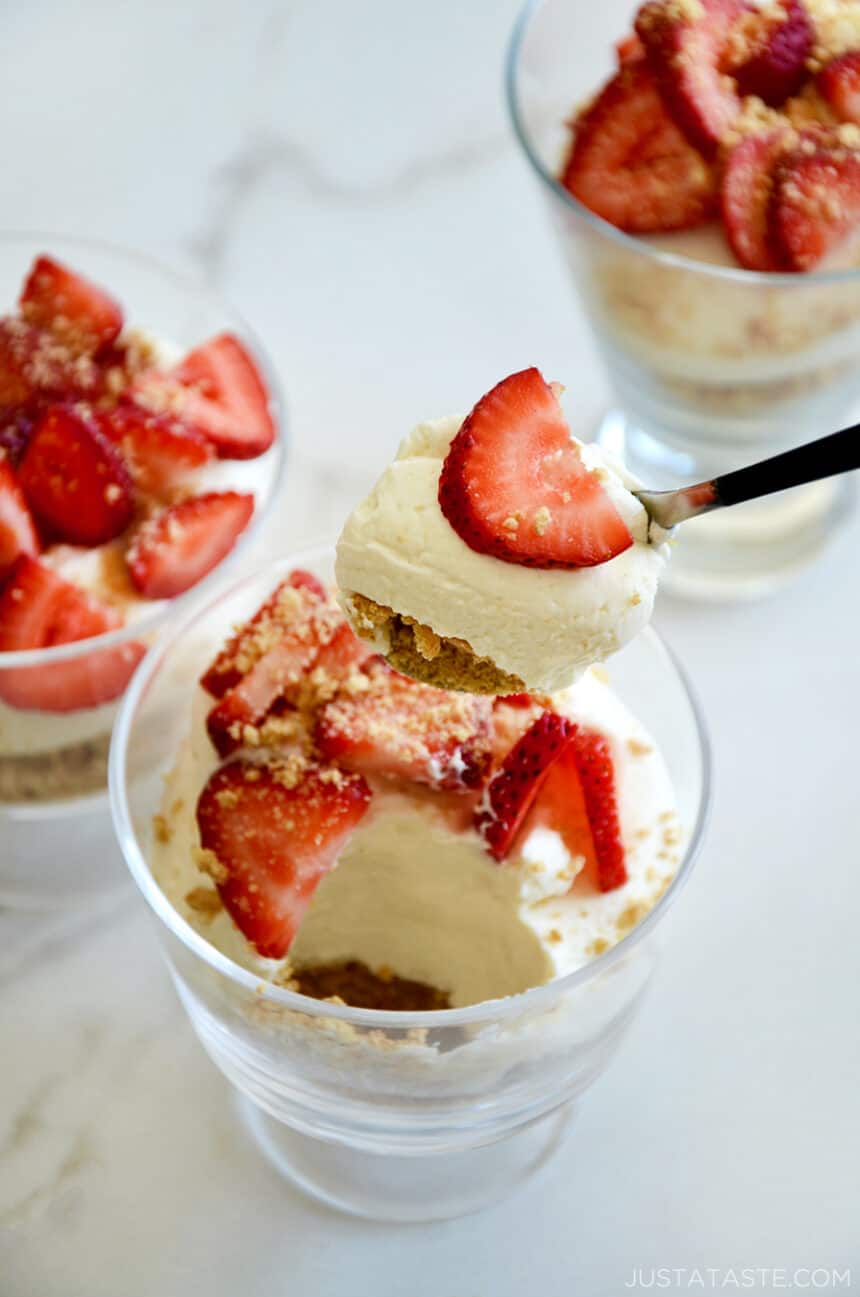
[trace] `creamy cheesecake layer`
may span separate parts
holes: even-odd
[[[609,656],[635,636],[649,621],[660,574],[669,552],[659,536],[651,543],[647,513],[628,489],[633,481],[596,446],[581,446],[584,463],[595,470],[634,537],[634,545],[604,564],[575,570],[537,569],[506,562],[471,549],[453,529],[438,506],[437,491],[442,462],[462,420],[455,417],[422,424],[401,444],[397,457],[346,523],[337,546],[336,575],[344,606],[358,633],[370,638],[383,654],[392,646],[383,624],[369,637],[352,597],[357,594],[418,624],[444,639],[464,642],[475,657],[488,660],[527,690],[552,692],[568,687],[586,667]],[[434,682],[464,688],[457,678]]]
[[[205,715],[212,702],[201,690],[196,700],[192,733],[166,783],[163,811],[156,824],[152,856],[154,876],[176,909],[210,942],[235,961],[271,979],[290,985],[295,971],[356,961],[368,969],[438,988],[454,1007],[509,995],[574,970],[618,942],[655,904],[676,872],[684,845],[670,778],[653,742],[605,683],[590,671],[575,687],[552,700],[554,708],[607,736],[613,756],[628,882],[614,892],[601,893],[583,870],[583,858],[571,855],[560,832],[537,822],[518,838],[514,853],[500,866],[489,855],[471,824],[471,797],[440,796],[420,787],[374,779],[371,807],[345,847],[335,868],[320,882],[285,962],[261,959],[222,908],[210,878],[198,868],[195,808],[200,790],[218,763],[205,730]]]

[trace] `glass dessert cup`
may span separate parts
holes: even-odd
[[[619,454],[649,489],[670,488],[708,479],[832,431],[853,421],[852,409],[860,398],[860,268],[793,274],[766,274],[692,260],[696,233],[647,239],[628,236],[585,208],[554,178],[570,137],[565,123],[610,74],[614,42],[629,29],[636,6],[629,0],[596,8],[583,23],[581,8],[570,0],[532,0],[516,24],[507,62],[507,98],[515,132],[533,170],[607,370],[615,403],[595,435]],[[685,524],[684,539],[666,576],[666,586],[699,598],[755,598],[779,587],[817,557],[849,511],[855,493],[851,479],[833,479]]]
[[[0,687],[5,675],[18,681],[63,667],[97,677],[107,649],[136,644],[148,645],[184,603],[200,598],[236,562],[257,533],[282,484],[285,458],[283,402],[274,369],[258,340],[237,312],[194,280],[180,275],[146,256],[97,241],[45,233],[0,235],[0,312],[13,306],[25,273],[37,254],[48,252],[109,289],[124,305],[128,322],[185,351],[214,333],[228,330],[240,337],[255,357],[268,387],[278,435],[270,451],[253,461],[218,461],[213,488],[247,490],[256,493],[255,515],[228,556],[187,594],[137,610],[133,623],[98,637],[45,649],[0,653]],[[124,882],[126,876],[119,863],[108,810],[107,756],[111,730],[120,699],[99,707],[66,712],[19,711],[0,702],[0,904],[26,908],[57,908],[85,902],[94,893]]]
[[[321,550],[291,556],[238,585],[163,637],[141,666],[126,696],[115,731],[110,756],[111,804],[117,836],[132,874],[152,911],[174,983],[203,1046],[237,1090],[241,1117],[269,1161],[309,1193],[344,1211],[378,1219],[413,1221],[453,1217],[480,1209],[508,1194],[554,1152],[578,1098],[607,1065],[641,1001],[662,945],[665,918],[688,877],[701,842],[709,794],[709,759],[703,721],[683,675],[656,634],[649,629],[609,662],[613,687],[639,716],[663,751],[675,788],[686,841],[677,875],[654,908],[619,944],[576,972],[521,994],[460,1009],[414,1012],[371,1010],[316,1000],[274,985],[228,959],[180,916],[152,876],[153,816],[161,810],[164,781],[189,730],[192,687],[225,634],[254,611],[287,572],[298,565],[331,582],[334,552]]]

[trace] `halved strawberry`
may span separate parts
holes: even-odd
[[[817,89],[841,122],[860,124],[860,50],[852,50],[830,61],[819,72],[816,79]]]
[[[34,524],[18,481],[9,463],[0,455],[0,584],[20,554],[35,555],[39,552],[39,542]]]
[[[266,652],[280,642],[292,627],[308,623],[316,602],[334,607],[324,586],[310,573],[297,568],[279,585],[251,618],[238,628],[201,678],[201,686],[216,699],[222,697],[245,677]],[[309,629],[301,631],[305,641],[314,638]],[[313,599],[304,598],[302,591],[308,591]]]
[[[399,675],[378,658],[365,664],[368,687],[361,692],[336,698],[321,709],[314,737],[321,755],[343,767],[367,774],[378,774],[452,790],[477,787],[490,760],[490,728],[491,703],[488,698],[446,692]]]
[[[536,829],[545,828],[560,836],[572,859],[581,861],[579,873],[598,884],[601,876],[599,860],[584,790],[580,776],[576,750],[578,735],[574,735],[573,740],[562,748],[557,758],[549,767],[517,835],[523,839]]]
[[[75,350],[92,352],[115,341],[122,329],[123,317],[121,308],[114,298],[98,286],[51,257],[41,255],[35,261],[24,284],[20,297],[21,313],[27,321],[41,328],[49,329]]]
[[[129,643],[113,648],[94,651],[50,666],[3,668],[2,653],[18,650],[44,648],[94,637],[121,625],[121,618],[112,610],[100,604],[35,558],[23,554],[17,560],[0,595],[0,698],[12,707],[62,713],[97,706],[121,695],[146,648],[139,643]]]
[[[755,96],[772,106],[779,106],[800,90],[809,75],[806,64],[814,43],[814,30],[810,17],[802,0],[781,0],[779,5],[756,10],[743,17],[742,26],[746,27],[745,42],[750,49],[740,63],[732,63],[730,71],[742,96]]]
[[[586,469],[555,394],[535,367],[505,378],[476,404],[453,440],[439,477],[439,506],[452,527],[470,548],[515,564],[544,568],[576,568],[604,563],[634,544],[632,535],[595,474]]]
[[[30,439],[19,467],[20,482],[28,503],[38,521],[57,537],[74,544],[94,546],[116,537],[129,525],[134,509],[132,482],[121,456],[90,419],[71,407],[52,404],[42,415]]]
[[[544,711],[509,751],[501,767],[488,784],[481,804],[475,814],[475,826],[494,858],[499,861],[505,858],[550,769],[573,740],[577,728],[572,721],[551,711]]]
[[[769,211],[769,226],[773,242],[786,269],[805,272],[814,266],[860,224],[860,153],[840,146],[817,146],[807,140],[798,149],[788,152],[777,162]]]
[[[214,856],[212,872],[221,898],[232,919],[262,957],[278,960],[286,955],[319,881],[329,872],[370,805],[371,793],[363,777],[309,764],[300,769],[286,763],[253,764],[239,760],[221,767],[210,778],[199,797],[196,814],[202,847]]]
[[[574,737],[572,749],[584,795],[587,812],[597,857],[597,882],[601,891],[610,891],[624,884],[628,879],[618,813],[614,769],[609,743],[601,734],[579,729]]]
[[[745,0],[647,0],[637,15],[635,29],[644,46],[663,101],[669,113],[689,141],[707,157],[713,157],[740,110],[740,99],[735,85],[721,70],[724,52],[733,26],[746,10]]]
[[[170,414],[154,414],[129,402],[97,415],[99,428],[109,440],[119,447],[137,486],[144,492],[164,496],[178,485],[191,479],[204,466],[214,458],[214,448],[203,435]]]
[[[642,58],[626,61],[596,99],[575,122],[572,147],[561,176],[561,184],[584,205],[619,228],[637,234],[693,227],[707,220],[715,209],[716,185],[713,170],[688,142],[665,111],[652,75]]]
[[[275,428],[269,404],[269,395],[262,376],[253,358],[237,337],[224,332],[191,351],[178,366],[164,376],[152,372],[142,375],[134,389],[139,402],[158,411],[170,409],[192,424],[212,442],[219,457],[242,459],[258,457],[270,447],[275,437]]]
[[[171,598],[190,589],[226,557],[250,521],[254,508],[254,495],[238,492],[211,492],[173,505],[154,514],[137,531],[127,553],[129,571],[135,587],[149,599]]]
[[[768,216],[776,161],[786,149],[792,137],[791,130],[776,130],[766,134],[747,137],[733,148],[726,159],[721,185],[721,207],[723,224],[729,244],[742,266],[755,271],[775,271],[781,268],[770,237]]]

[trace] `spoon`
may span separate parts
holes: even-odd
[[[665,491],[633,491],[653,522],[667,530],[682,522],[716,509],[741,503],[860,468],[860,423],[746,467],[691,486]]]

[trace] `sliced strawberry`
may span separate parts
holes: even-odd
[[[44,648],[97,636],[122,624],[118,614],[100,604],[38,560],[24,554],[18,558],[0,595],[0,663],[4,652]],[[113,648],[94,651],[50,666],[0,668],[0,698],[12,707],[63,713],[97,706],[121,695],[146,648],[141,644],[129,643]]]
[[[123,318],[121,307],[108,293],[76,272],[48,256],[40,256],[35,261],[26,280],[20,296],[21,313],[27,321],[41,328],[49,329],[75,350],[89,352],[114,342],[122,330]]]
[[[627,63],[639,61],[644,57],[644,48],[636,32],[630,32],[615,42],[614,46],[616,54],[617,64],[619,68]]]
[[[128,550],[127,561],[133,583],[142,594],[153,599],[170,598],[189,590],[226,557],[250,521],[254,508],[254,495],[236,492],[212,492],[178,503],[156,513],[139,528]]]
[[[202,847],[216,858],[212,871],[221,899],[233,920],[261,956],[277,960],[286,956],[319,881],[336,865],[337,858],[369,807],[371,793],[363,777],[309,764],[299,770],[287,763],[254,764],[237,760],[220,768],[210,778],[199,797],[196,814]]]
[[[546,710],[534,722],[508,753],[501,767],[487,785],[484,798],[475,815],[475,826],[494,858],[499,861],[505,858],[551,767],[570,744],[576,732],[576,727],[570,720]]]
[[[819,71],[816,81],[817,87],[823,98],[842,122],[860,124],[860,50],[852,50],[830,61]]]
[[[164,496],[179,484],[186,482],[215,457],[211,444],[203,435],[170,414],[155,414],[128,402],[98,415],[98,426],[107,438],[119,447],[137,486],[144,492]]]
[[[9,463],[0,456],[0,584],[20,554],[35,555],[39,552],[39,542],[34,524],[18,481]]]
[[[517,564],[542,568],[576,568],[604,563],[634,544],[630,532],[597,477],[585,467],[554,392],[535,367],[507,377],[477,403],[452,442],[439,479],[439,504],[449,523],[471,549]]]
[[[776,130],[767,134],[747,137],[733,148],[726,159],[721,188],[721,204],[723,224],[729,244],[742,266],[755,271],[778,271],[781,267],[770,237],[768,216],[776,161],[786,149],[792,133],[784,130]]]
[[[649,0],[638,12],[635,28],[645,48],[649,64],[668,112],[691,143],[707,157],[713,157],[741,109],[740,100],[735,84],[724,73],[721,65],[731,29],[747,8],[743,0]]]
[[[777,162],[769,211],[769,225],[771,236],[785,266],[790,270],[806,271],[814,266],[860,224],[860,153],[841,147],[816,146],[808,141],[797,149],[787,153]]]
[[[0,317],[0,407],[18,406],[47,399],[75,398],[93,394],[98,386],[99,368],[90,356],[76,356],[57,338],[47,330],[40,330],[18,317]]]
[[[782,0],[779,5],[763,9],[744,17],[743,23],[751,22],[746,40],[751,48],[740,63],[733,62],[730,70],[741,96],[755,96],[772,106],[779,106],[799,91],[808,77],[807,63],[814,41],[814,30],[810,17],[802,0]]]
[[[266,652],[295,631],[306,642],[313,643],[315,651],[319,646],[316,628],[310,623],[318,604],[322,603],[333,610],[335,606],[324,586],[310,573],[297,568],[275,590],[248,622],[240,626],[201,678],[200,683],[214,698],[221,698],[247,675]],[[308,591],[312,599],[305,596],[303,591]]]
[[[617,227],[637,234],[693,227],[707,220],[715,209],[716,185],[713,171],[667,115],[651,74],[642,59],[623,62],[621,69],[574,124],[574,140],[560,181],[581,203]]]
[[[609,743],[602,735],[593,732],[578,730],[573,741],[573,751],[584,795],[587,812],[597,857],[597,882],[601,891],[610,891],[624,884],[628,879],[618,813],[614,769]]]
[[[71,407],[57,405],[48,407],[35,428],[19,467],[20,482],[28,503],[38,521],[60,539],[79,545],[94,546],[118,536],[129,525],[134,509],[132,483],[121,456],[90,419]]]
[[[451,790],[478,786],[490,760],[490,699],[482,697],[451,693],[418,683],[393,671],[379,658],[366,663],[367,689],[337,698],[321,708],[315,734],[316,745],[325,759],[366,774],[378,774]]]
[[[597,851],[576,755],[577,734],[572,741],[564,746],[556,759],[549,767],[517,835],[519,839],[524,839],[537,828],[545,828],[559,834],[573,861],[579,859],[581,867],[580,871],[585,877],[599,882],[601,875]]]
[[[330,640],[320,648],[312,666],[313,673],[321,673],[336,681],[346,680],[353,673],[375,656],[374,651],[367,642],[359,639],[345,619],[338,627]]]
[[[180,364],[166,375],[144,374],[134,388],[140,403],[159,411],[170,408],[192,424],[210,440],[221,458],[247,459],[259,456],[271,446],[275,436],[275,428],[269,404],[269,395],[262,376],[251,354],[234,335],[226,333],[217,336],[190,352]]]

